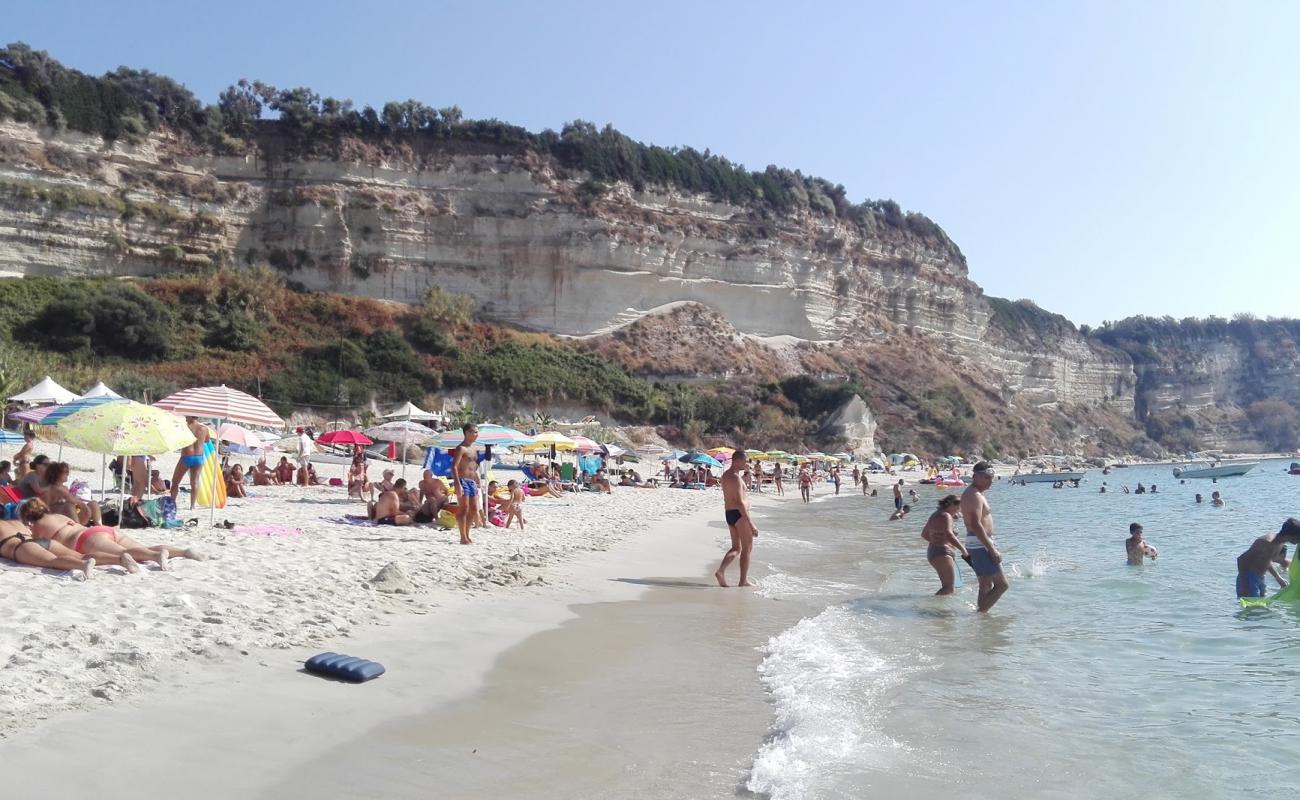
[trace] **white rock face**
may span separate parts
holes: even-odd
[[[828,417],[822,428],[821,434],[848,440],[847,451],[861,458],[869,458],[875,456],[880,452],[875,440],[877,424],[872,412],[860,396],[855,395]]]
[[[1029,404],[1106,403],[1131,412],[1136,381],[1129,358],[1071,335],[1048,344],[995,341],[989,334],[990,309],[955,245],[879,223],[865,232],[826,218],[760,219],[747,209],[668,191],[638,192],[619,184],[587,205],[578,196],[579,179],[558,177],[537,157],[498,155],[445,155],[422,167],[317,161],[269,163],[251,158],[187,156],[175,141],[156,135],[142,145],[106,145],[90,136],[48,134],[24,125],[0,123],[0,271],[10,274],[73,275],[141,275],[219,265],[270,264],[304,287],[416,303],[431,286],[474,296],[486,317],[557,334],[581,335],[618,326],[671,303],[698,302],[719,311],[744,335],[827,341],[846,337],[884,338],[910,328],[941,338],[953,354],[987,370],[990,388]]]

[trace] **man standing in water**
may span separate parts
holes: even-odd
[[[1285,588],[1287,583],[1277,570],[1275,561],[1284,551],[1286,544],[1300,544],[1300,521],[1293,517],[1286,520],[1277,534],[1267,534],[1256,539],[1248,549],[1237,558],[1238,572],[1236,588],[1238,597],[1266,597],[1265,573],[1271,574],[1281,587]]]
[[[979,587],[977,610],[982,613],[989,611],[1009,588],[1000,566],[1002,557],[993,540],[994,529],[990,507],[984,493],[993,483],[995,471],[987,462],[981,461],[974,466],[971,484],[962,494],[960,508],[967,533],[965,543],[970,555],[968,562],[978,577]]]
[[[904,484],[904,479],[899,479],[893,489],[894,501],[896,511],[901,510],[903,505],[902,487]]]
[[[746,466],[746,457],[742,451],[737,451],[733,456],[731,463],[720,479],[724,501],[725,517],[730,533],[731,545],[714,576],[721,587],[726,587],[725,570],[738,555],[740,573],[738,586],[751,586],[748,577],[753,541],[758,533],[751,520],[744,484],[741,475]]]
[[[477,440],[478,428],[472,423],[466,423],[463,427],[463,442],[454,448],[452,466],[453,488],[457,497],[457,520],[461,545],[472,544],[469,531],[473,524],[477,513],[478,481],[477,465],[473,444]]]
[[[195,440],[181,450],[180,458],[174,471],[170,493],[171,499],[175,502],[179,492],[181,480],[187,470],[190,476],[191,494],[190,510],[195,508],[197,489],[200,478],[200,472],[206,456],[205,447],[209,437],[209,430],[193,416],[186,416],[185,421]]]

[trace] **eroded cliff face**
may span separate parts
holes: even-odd
[[[10,274],[79,275],[140,275],[221,265],[270,264],[304,287],[415,303],[431,285],[476,297],[485,316],[519,326],[565,335],[588,335],[620,329],[654,311],[700,303],[726,318],[752,360],[752,342],[775,336],[824,342],[879,342],[912,332],[936,338],[944,351],[976,372],[1013,408],[1095,403],[1132,413],[1137,382],[1129,357],[1067,331],[1051,337],[1017,338],[990,324],[990,306],[967,274],[964,258],[950,242],[879,223],[863,229],[814,215],[777,219],[698,196],[583,183],[578,176],[563,177],[536,154],[443,154],[411,164],[233,158],[188,151],[182,142],[156,134],[138,147],[75,135],[53,136],[28,125],[0,124],[0,269]],[[798,369],[801,362],[780,345],[773,354],[776,372]]]
[[[1269,335],[1253,339],[1232,335],[1213,338],[1197,337],[1178,340],[1167,338],[1157,344],[1160,361],[1145,361],[1138,364],[1136,397],[1139,416],[1145,418],[1154,417],[1167,425],[1178,425],[1184,416],[1193,420],[1203,447],[1239,451],[1263,451],[1269,449],[1258,437],[1243,411],[1254,402],[1270,398],[1300,398],[1300,344],[1294,335],[1279,325],[1270,328]]]

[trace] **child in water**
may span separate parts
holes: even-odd
[[[1158,556],[1158,552],[1155,547],[1145,541],[1143,535],[1143,527],[1137,523],[1133,523],[1129,526],[1130,536],[1126,541],[1127,564],[1131,566],[1141,566],[1144,562],[1144,558],[1150,558],[1153,562]]]

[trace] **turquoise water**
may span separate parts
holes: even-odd
[[[973,613],[974,577],[963,565],[964,586],[954,598],[932,598],[938,582],[925,560],[919,532],[940,493],[923,486],[920,512],[906,521],[887,523],[891,498],[844,497],[803,506],[787,502],[759,521],[760,596],[798,608],[803,620],[777,634],[763,648],[759,675],[773,712],[770,736],[758,746],[744,783],[749,792],[778,799],[880,796],[1007,798],[1280,796],[1293,792],[1300,769],[1300,608],[1282,607],[1242,612],[1234,596],[1235,558],[1254,538],[1300,512],[1300,478],[1283,474],[1284,462],[1266,462],[1246,477],[1179,484],[1166,467],[1094,472],[1079,490],[997,483],[988,493],[1012,589],[987,618]],[[1126,567],[1123,541],[1135,520],[1161,553],[1156,564]],[[1193,503],[1193,495],[1221,490],[1230,504],[1223,510]],[[1123,495],[1119,485],[1159,484],[1158,495]],[[1096,493],[1103,479],[1113,492]]]

